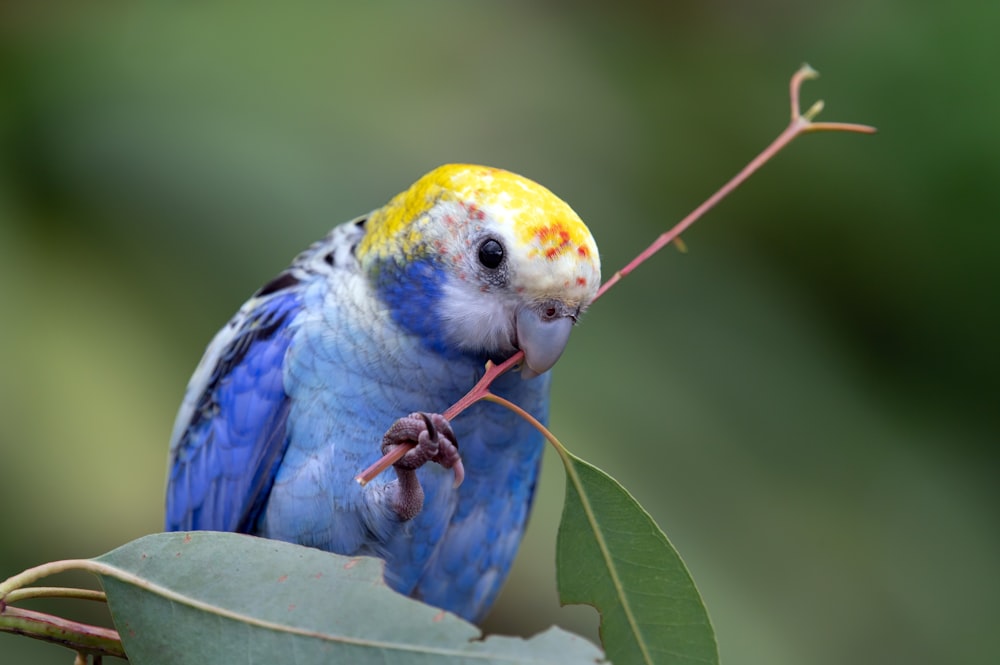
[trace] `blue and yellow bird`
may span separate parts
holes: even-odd
[[[560,356],[574,324],[595,296],[600,282],[599,252],[587,227],[567,204],[539,184],[507,171],[473,165],[445,165],[430,172],[383,207],[335,228],[251,297],[210,343],[187,388],[171,439],[165,521],[167,530],[216,530],[249,533],[349,555],[373,555],[386,560],[386,580],[394,589],[477,622],[486,615],[507,575],[525,529],[539,473],[543,444],[540,434],[510,411],[491,403],[477,403],[450,423],[440,414],[464,395],[484,373],[486,360],[501,362],[521,349],[526,355],[519,372],[502,375],[491,389],[545,421],[548,414],[550,368]],[[353,477],[391,448],[406,441],[417,444],[388,472],[362,488]]]

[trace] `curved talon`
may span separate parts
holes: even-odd
[[[398,480],[395,495],[391,501],[393,509],[402,520],[413,519],[422,509],[424,492],[414,471],[428,462],[434,462],[447,469],[453,469],[455,476],[455,487],[461,484],[464,477],[464,468],[458,450],[457,440],[448,420],[440,414],[429,414],[421,412],[415,412],[394,422],[384,436],[381,448],[383,455],[399,445],[409,444],[414,446],[394,464]]]

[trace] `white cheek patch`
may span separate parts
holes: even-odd
[[[439,313],[445,336],[461,349],[474,352],[485,351],[491,353],[513,351],[515,338],[514,309],[498,293],[479,290],[473,283],[450,280],[444,286]]]

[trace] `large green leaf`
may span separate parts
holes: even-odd
[[[560,597],[563,604],[591,604],[601,613],[601,638],[608,658],[616,663],[716,664],[719,659],[713,628],[702,600],[683,562],[664,534],[648,514],[620,484],[600,470],[562,449],[560,453],[567,470],[565,502],[557,540],[557,574]]]
[[[114,619],[131,662],[184,664],[304,663],[595,663],[602,657],[598,649],[584,639],[554,628],[528,640],[505,637],[482,639],[479,629],[459,618],[395,593],[383,583],[381,561],[367,558],[347,558],[291,544],[228,533],[196,532],[148,535],[95,559]]]

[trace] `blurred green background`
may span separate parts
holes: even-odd
[[[186,381],[210,338],[249,294],[334,224],[371,210],[438,163],[469,161],[505,167],[540,181],[570,202],[589,224],[601,247],[606,277],[702,200],[766,144],[786,123],[788,76],[806,59],[825,75],[805,87],[803,99],[828,101],[822,119],[874,123],[877,136],[817,135],[801,139],[686,235],[690,254],[667,251],[628,279],[589,312],[556,372],[553,429],[573,449],[619,478],[653,514],[685,558],[713,616],[724,663],[781,665],[852,663],[995,663],[1000,657],[996,602],[1000,595],[997,467],[1000,323],[996,250],[1000,242],[1000,132],[996,130],[999,4],[847,0],[826,4],[759,0],[657,3],[392,3],[350,8],[300,3],[6,2],[0,10],[0,577],[51,559],[92,556],[160,527],[167,440]],[[530,535],[488,629],[528,635],[556,622],[593,636],[597,617],[588,607],[559,609],[554,590],[554,536],[561,504],[561,471],[550,458]],[[66,663],[68,654],[54,647],[0,634],[2,663]]]

